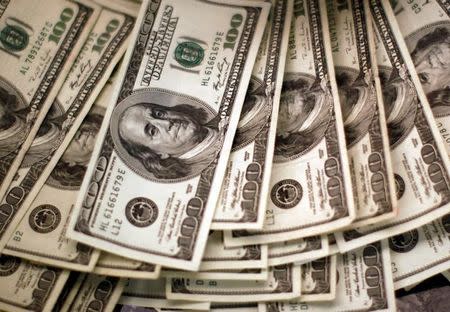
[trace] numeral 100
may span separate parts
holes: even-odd
[[[52,41],[58,44],[62,34],[65,32],[66,28],[66,23],[70,21],[74,15],[74,11],[70,8],[65,8],[61,13],[59,19],[59,20],[54,26],[52,32],[48,37],[49,41]]]
[[[236,14],[234,15],[233,15],[231,20],[230,23],[231,29],[229,29],[227,33],[225,38],[226,42],[224,42],[224,49],[228,48],[233,50],[235,46],[236,40],[239,36],[239,32],[237,28],[242,24],[243,18],[241,14]]]

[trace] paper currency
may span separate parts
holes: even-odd
[[[280,103],[274,161],[270,185],[270,197],[266,212],[264,227],[261,231],[234,231],[225,235],[225,243],[230,246],[285,241],[332,231],[350,224],[354,217],[353,198],[342,119],[334,73],[328,29],[328,25],[325,6],[320,6],[318,1],[296,1],[294,5],[294,19],[291,32],[282,93]]]
[[[75,298],[78,291],[81,286],[82,282],[85,279],[84,274],[76,271],[70,271],[69,277],[65,283],[63,288],[58,297],[58,298],[53,307],[53,311],[64,312],[69,312],[69,309],[72,303]]]
[[[78,132],[83,120],[88,113],[95,99],[107,81],[114,67],[125,52],[127,39],[130,34],[134,24],[136,11],[124,8],[120,9],[122,13],[118,12],[114,2],[110,2],[107,7],[100,7],[100,13],[71,69],[64,83],[52,105],[37,134],[21,163],[14,180],[9,187],[5,197],[1,200],[1,206],[10,210],[7,221],[3,223],[0,232],[0,251],[4,247],[25,214],[33,204],[36,208],[37,202],[33,202],[43,184],[48,183],[37,200],[41,205],[53,205],[56,210],[65,195],[73,197],[75,202],[79,185],[91,154],[104,112],[91,114]],[[47,207],[40,212],[39,219],[44,214],[49,214],[48,218],[60,219],[57,212],[53,212]],[[21,230],[30,233],[42,233],[33,229],[42,225],[32,225],[26,230],[22,224]],[[25,243],[19,247],[28,254],[39,252],[35,249],[28,250]],[[63,197],[56,198],[48,194],[50,184],[52,188],[51,192],[59,192]],[[49,197],[53,202],[47,202],[47,198],[43,201],[42,196]],[[105,101],[103,109],[109,101]],[[68,207],[74,205],[69,202]]]
[[[301,295],[298,301],[302,302],[321,301],[327,301],[334,300],[336,295],[337,274],[336,259],[336,255],[328,257],[322,258],[302,265],[301,271],[302,275],[301,288]]]
[[[0,283],[1,287],[0,298],[0,308],[10,312],[19,311],[37,311],[50,312],[64,286],[69,275],[69,271],[54,268],[46,266],[37,265],[19,258],[4,255],[0,255]]]
[[[12,235],[4,248],[3,253],[64,268],[82,271],[92,271],[100,252],[78,242],[69,239],[65,236],[68,224],[88,162],[95,144],[99,128],[103,119],[112,88],[109,82],[105,87],[92,107],[64,153],[55,166],[47,165],[54,168],[49,173],[45,167],[47,160],[39,161],[30,166],[18,170],[22,178],[17,188],[23,185],[37,186],[33,183],[40,176],[48,176],[40,191],[32,190],[36,194],[34,199],[27,207],[19,202],[16,206],[18,210],[4,236],[14,228]],[[101,29],[105,28],[104,14],[110,13],[114,16],[119,14],[105,9],[101,11],[99,22],[103,22]],[[16,227],[15,225],[20,215],[24,215]],[[93,60],[88,60],[87,64],[91,64]],[[9,191],[15,193],[15,187]],[[76,71],[71,71],[76,75]],[[93,28],[95,30],[98,25]]]
[[[400,32],[390,5],[385,1],[369,0],[374,26],[377,47],[376,52],[387,118],[394,174],[396,182],[396,193],[398,200],[398,215],[390,220],[371,226],[363,227],[335,234],[340,251],[345,251],[381,239],[402,233],[414,229],[448,213],[450,206],[450,178],[448,174],[449,160],[426,97]]]
[[[274,266],[269,269],[269,275],[267,280],[263,281],[235,281],[192,279],[184,279],[174,278],[166,280],[166,289],[167,297],[171,299],[178,300],[212,301],[217,302],[253,302],[264,301],[285,300],[299,297],[301,293],[301,271],[300,266],[291,265]]]
[[[294,262],[299,264],[323,257],[328,255],[328,240],[326,234],[321,236],[315,236],[303,238],[296,240],[270,244],[268,254],[268,265],[272,266],[290,263]]]
[[[275,136],[280,97],[286,58],[286,54],[292,15],[293,0],[272,0],[272,8],[266,28],[263,40],[259,48],[257,59],[253,68],[251,81],[247,92],[234,141],[218,202],[211,227],[215,229],[262,229],[267,201],[274,149]]]
[[[139,260],[187,270],[195,270],[199,267],[226,167],[228,157],[251,72],[267,18],[270,3],[251,1],[206,1],[190,0],[185,1],[164,0],[143,3],[132,40],[133,44],[128,49],[115,91],[99,135],[101,140],[94,151],[67,233],[68,237],[107,251]]]
[[[351,228],[378,222],[389,219],[397,215],[397,205],[387,129],[380,84],[375,78],[378,72],[376,64],[374,40],[369,7],[363,5],[363,0],[351,0],[339,1],[327,0],[327,8],[329,22],[331,46],[335,71],[344,123],[356,213],[356,217],[352,224]]]
[[[252,269],[240,269],[230,270],[232,269],[224,270],[216,270],[197,272],[176,270],[172,270],[168,269],[161,272],[161,276],[168,278],[182,278],[216,280],[236,280],[240,281],[247,280],[267,280],[268,276],[268,268],[254,268]]]
[[[141,262],[126,258],[121,257],[116,255],[105,252],[101,252],[100,256],[93,270],[95,274],[112,276],[128,278],[147,279],[154,279],[158,278],[160,274],[161,268],[160,266]]]
[[[391,253],[391,257],[393,276],[395,289],[403,288],[419,282],[429,277],[446,270],[450,269],[450,214],[448,214],[430,223],[416,229],[388,238]]]
[[[126,286],[119,301],[122,304],[140,306],[149,306],[168,309],[181,309],[204,310],[209,310],[210,306],[210,302],[195,302],[184,300],[169,300],[166,295],[165,288],[166,281],[163,277],[157,280],[148,281],[131,279]]]
[[[261,268],[267,268],[268,249],[267,245],[255,245],[236,247],[226,247],[224,244],[222,231],[213,231],[215,232],[210,232],[207,243],[199,270],[200,271],[212,270],[229,269]]]
[[[395,296],[390,265],[389,251],[387,245],[377,242],[337,256],[337,261],[338,277],[335,300],[326,302],[298,303],[278,303],[260,304],[260,311],[275,312],[300,311],[341,311],[385,311],[387,312],[396,311],[395,304]]]
[[[103,276],[92,274],[83,274],[81,284],[68,310],[71,312],[94,311],[113,311],[113,310],[119,299],[125,285],[125,280],[115,277]]]
[[[2,35],[0,39],[0,59],[2,63],[2,69],[0,84],[0,199],[4,196],[37,132],[68,73],[70,68],[87,37],[98,15],[98,8],[93,2],[81,0],[72,1],[46,0],[29,1],[24,0],[5,1],[0,4],[0,26]],[[8,203],[0,208],[3,214],[9,217],[15,210]],[[0,225],[0,230],[5,226],[3,219]]]
[[[447,0],[431,0],[423,2],[413,2],[405,0],[396,0],[390,2],[392,6],[401,32],[405,39],[405,41],[424,91],[428,99],[432,111],[436,120],[437,126],[441,134],[448,152],[450,155],[450,108],[448,102],[450,83],[450,8]]]

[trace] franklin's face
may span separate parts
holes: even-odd
[[[428,93],[435,90],[442,89],[450,85],[450,44],[446,43],[438,43],[420,51],[414,57],[414,61],[417,72],[425,93]]]
[[[156,105],[152,104],[139,104],[130,107],[124,111],[123,115],[119,124],[119,131],[122,138],[132,143],[146,146],[164,158],[171,156],[178,156],[183,154],[192,149],[199,142],[198,137],[202,127],[189,115]]]
[[[63,155],[62,158],[64,161],[72,165],[78,164],[81,165],[86,165],[89,161],[93,151],[96,141],[96,137],[98,132],[93,130],[91,131],[86,131],[81,128],[80,129],[70,143]]]
[[[280,105],[278,118],[277,131],[277,135],[282,136],[287,136],[292,132],[296,132],[301,126],[308,116],[310,112],[311,108],[307,107],[305,97],[299,92],[294,90],[292,91],[287,91],[281,93]]]

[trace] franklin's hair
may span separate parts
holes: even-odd
[[[450,32],[447,28],[443,27],[438,27],[432,32],[427,34],[420,39],[417,43],[415,48],[411,54],[413,61],[416,59],[417,55],[420,51],[429,47],[436,44],[445,44],[450,45]],[[434,90],[426,94],[431,107],[433,108],[433,112],[437,115],[441,116],[450,114],[450,86],[446,86],[445,88],[439,89]]]
[[[87,168],[86,165],[77,164],[73,165],[65,161],[61,158],[56,165],[51,174],[52,178],[57,181],[63,186],[72,187],[80,187]],[[100,128],[103,119],[103,115],[92,113],[87,115],[77,132],[76,135],[79,135],[88,132],[97,134]]]
[[[139,160],[146,169],[158,179],[174,179],[187,176],[192,173],[189,161],[170,156],[164,159],[156,152],[144,145],[128,141],[122,137],[119,130],[119,138],[125,150],[133,157]],[[164,110],[169,110],[191,116],[199,125],[205,124],[207,120],[207,114],[203,109],[194,107],[186,104],[181,104],[168,108],[157,104],[149,103],[139,103],[135,105],[142,105],[154,107]]]
[[[447,28],[443,27],[438,27],[432,32],[427,34],[420,39],[418,41],[415,48],[412,52],[411,55],[413,59],[414,60],[417,56],[418,53],[422,50],[426,49],[431,46],[437,44],[445,43],[450,44],[450,32]]]

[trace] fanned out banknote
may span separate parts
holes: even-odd
[[[13,236],[16,250],[29,260],[38,260],[34,257],[46,257],[55,245],[46,241],[47,250],[41,247],[43,243],[30,246],[30,235],[39,235],[47,240],[51,232],[61,224],[58,232],[65,231],[67,216],[75,202],[81,182],[95,144],[95,140],[109,99],[108,93],[103,95],[104,99],[91,110],[92,105],[109,78],[115,66],[123,55],[127,46],[127,40],[133,28],[138,9],[134,6],[129,8],[116,5],[113,0],[100,6],[98,17],[88,36],[67,77],[22,161],[13,182],[9,185],[6,195],[1,201],[1,206],[11,210],[6,221],[0,230],[0,251]],[[82,262],[74,259],[73,252],[68,258],[60,253],[53,258],[57,263],[47,262],[52,265],[62,265],[71,268],[69,263],[92,269],[93,263],[88,264],[85,257]],[[28,221],[27,211],[31,213],[32,220]],[[21,221],[20,229],[13,233]],[[59,235],[53,232],[55,240]]]
[[[145,263],[122,257],[109,253],[105,252],[101,252],[99,257],[93,269],[93,273],[101,275],[113,276],[126,278],[147,279],[156,279],[160,276],[161,266],[152,264]]]
[[[315,259],[321,258],[329,254],[329,248],[328,240],[326,235],[319,236],[315,236],[307,237],[295,240],[277,243],[269,244],[268,257],[268,265],[271,266],[279,265],[289,263],[295,263],[300,264],[308,262]]]
[[[387,1],[371,0],[369,2],[376,36],[376,52],[386,112],[393,167],[396,185],[396,195],[398,199],[398,215],[390,220],[370,226],[366,226],[335,234],[340,251],[346,251],[388,237],[406,232],[432,221],[448,213],[450,206],[450,192],[449,161],[445,148],[420,80],[399,29],[393,11]]]
[[[226,167],[229,154],[253,66],[269,12],[270,3],[255,1],[187,1],[162,0],[143,4],[112,98],[99,133],[100,140],[93,153],[67,232],[68,237],[106,251],[140,260],[187,270],[195,270],[199,267]]]
[[[52,311],[53,307],[65,284],[69,276],[69,271],[55,268],[43,265],[38,265],[19,258],[5,255],[0,255],[1,270],[0,279],[1,290],[0,293],[0,309],[11,312],[20,311],[39,311],[48,312]]]
[[[323,301],[335,300],[337,279],[336,255],[331,256],[315,260],[302,265],[301,274],[302,272],[301,294],[300,298],[295,300],[302,302]]]
[[[179,309],[202,310],[210,310],[210,302],[194,302],[186,300],[173,300],[167,299],[165,288],[166,281],[164,277],[159,279],[150,281],[131,279],[126,285],[119,302],[122,304],[138,306],[163,308],[166,309]]]
[[[267,279],[263,281],[235,281],[219,280],[171,278],[166,280],[166,294],[169,299],[180,300],[186,300],[214,302],[256,302],[280,300],[287,300],[299,297],[301,294],[301,267],[289,263],[289,265],[282,265],[269,268],[269,275]]]
[[[340,104],[334,73],[325,3],[317,1],[295,1],[294,6],[294,14],[290,37],[291,43],[288,50],[276,137],[274,161],[270,184],[270,196],[263,229],[258,231],[227,231],[225,237],[226,245],[233,246],[260,243],[277,242],[296,239],[336,230],[349,225],[355,216],[351,183]]]
[[[65,283],[63,288],[59,294],[58,298],[53,306],[53,311],[64,312],[68,312],[70,307],[72,303],[75,298],[78,291],[81,286],[85,274],[77,271],[70,271],[69,277]]]
[[[96,311],[113,311],[120,297],[125,285],[126,280],[116,277],[104,276],[92,274],[81,274],[76,286],[71,291],[72,293],[68,296],[71,300],[70,304],[67,306],[67,311],[73,312]]]
[[[2,65],[0,81],[0,199],[3,198],[37,132],[65,79],[73,63],[89,34],[99,14],[99,8],[94,2],[87,0],[39,0],[33,1],[17,0],[15,1],[3,1],[0,5],[0,24],[2,34],[0,42],[0,58]],[[1,206],[2,214],[9,216],[15,212],[12,206],[21,195],[20,188],[17,194],[9,198],[6,205]],[[0,225],[1,232],[8,223],[10,218],[5,218]]]
[[[376,62],[374,42],[370,11],[368,5],[364,6],[362,0],[342,1],[327,0],[327,9],[329,22],[331,46],[335,71],[343,117],[356,212],[356,217],[351,226],[353,228],[389,219],[397,215],[397,203],[386,122],[380,83],[376,78],[378,73]]]
[[[106,82],[114,67],[125,51],[127,40],[134,23],[134,17],[102,6],[98,20],[92,29],[89,37],[66,80],[52,107],[54,117],[48,115],[26,155],[13,183],[7,194],[16,194],[18,188],[23,190],[22,199],[14,205],[15,214],[12,215],[9,224],[0,239],[0,246],[5,242],[4,253],[39,262],[66,268],[88,271],[92,270],[98,257],[98,251],[65,237],[67,226],[75,204],[79,189],[95,144],[96,140],[112,91],[112,84]],[[110,40],[101,41],[102,47],[96,47],[102,35]],[[93,105],[93,101],[99,90],[105,86]]]
[[[395,289],[403,288],[410,286],[439,273],[450,269],[450,213],[440,218],[420,227],[392,237],[388,239],[390,249],[394,284]]]
[[[424,92],[428,99],[431,109],[436,120],[437,127],[444,141],[448,153],[450,154],[450,106],[448,101],[450,84],[450,52],[449,48],[450,28],[450,8],[448,0],[431,0],[420,3],[412,3],[406,0],[394,0],[390,2],[394,12],[400,30],[405,40],[406,45],[409,51]]]
[[[287,48],[291,23],[293,4],[292,0],[271,0],[272,7],[263,37],[253,69],[250,83],[243,106],[237,130],[235,136],[217,206],[211,227],[215,229],[262,229],[266,208],[271,173],[280,97],[285,65]]]
[[[161,273],[161,277],[170,278],[182,278],[199,279],[214,280],[218,280],[257,281],[267,280],[269,273],[268,268],[250,268],[248,269],[221,269],[201,271],[187,271],[172,269],[164,269]]]
[[[344,311],[382,311],[389,312],[396,311],[395,304],[395,296],[390,263],[389,251],[387,243],[376,242],[337,256],[337,271],[338,276],[336,292],[336,297],[333,301],[298,303],[276,303],[260,304],[260,312],[276,312],[299,311],[305,310],[313,312]]]

